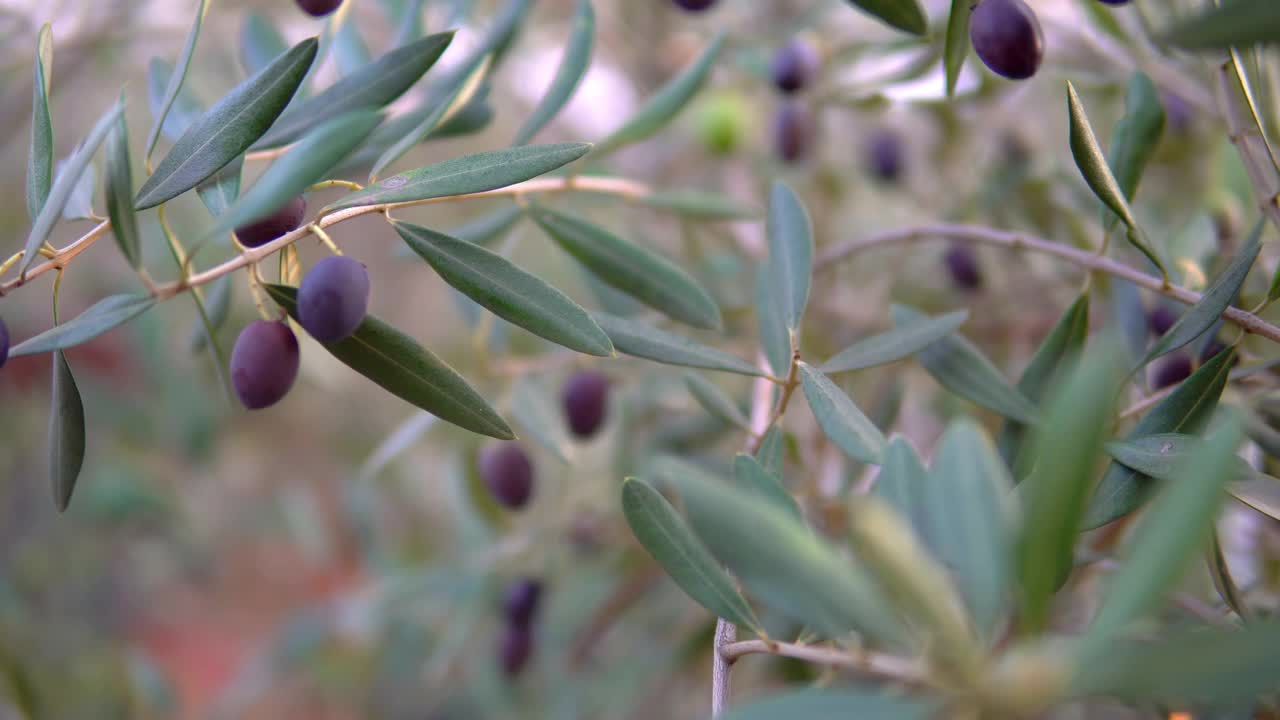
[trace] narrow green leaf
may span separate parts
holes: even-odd
[[[370,63],[372,59],[369,49],[358,29],[353,5],[345,4],[329,17],[329,30],[332,44],[330,48],[341,76],[349,76]]]
[[[1135,194],[1144,171],[1159,143],[1165,124],[1165,113],[1157,88],[1148,76],[1140,71],[1136,71],[1130,76],[1126,96],[1126,112],[1116,127],[1109,154],[1109,165],[1125,198],[1132,200]]]
[[[1114,403],[1119,393],[1116,357],[1096,352],[1080,363],[1048,402],[1045,417],[1032,443],[1037,467],[1020,486],[1024,518],[1023,530],[1018,541],[1017,559],[1022,611],[1019,616],[1021,626],[1033,633],[1041,632],[1046,625],[1053,596],[1073,566],[1074,552],[1084,514],[1096,475],[1099,454],[1111,422]]]
[[[807,688],[774,695],[734,707],[722,716],[723,720],[777,720],[782,717],[791,720],[834,720],[838,718],[857,718],[861,720],[926,720],[934,716],[937,709],[936,703],[912,699],[875,690],[830,688]]]
[[[401,9],[399,18],[394,19],[397,28],[393,46],[399,47],[415,41],[422,37],[424,32],[422,17],[426,0],[407,0]]]
[[[323,179],[328,172],[367,137],[382,120],[381,114],[373,110],[358,110],[332,119],[316,127],[262,173],[252,187],[216,218],[214,225],[207,235],[211,237],[225,233],[269,215],[317,181]]]
[[[928,521],[923,534],[940,561],[950,569],[978,627],[989,637],[1008,604],[1015,537],[1014,524],[1009,504],[1012,482],[1008,469],[982,430],[971,421],[961,420],[951,424],[941,439],[939,448],[930,469],[928,489],[922,496]]]
[[[780,305],[775,299],[775,293],[770,280],[769,268],[767,264],[762,264],[757,268],[754,301],[759,328],[761,345],[770,367],[776,376],[784,377],[788,374],[793,357],[790,334],[787,329]]]
[[[52,71],[52,37],[50,24],[46,23],[42,27],[38,35],[34,65],[33,98],[30,151],[27,170],[26,199],[29,218],[34,223],[39,216],[50,193],[53,180],[54,142],[52,123],[49,107],[49,99]]]
[[[209,0],[199,0],[196,14],[180,55],[175,65],[175,71],[170,75],[167,87],[159,105],[159,110],[154,120],[145,145],[144,157],[149,159],[153,153],[167,115],[179,94],[189,70],[201,29],[209,7]]]
[[[764,633],[751,608],[735,587],[733,581],[666,499],[656,490],[645,482],[629,477],[622,486],[622,506],[624,515],[633,533],[645,549],[663,568],[682,590],[714,615],[759,634]]]
[[[849,456],[864,463],[877,464],[881,463],[886,442],[882,434],[847,395],[827,377],[806,363],[800,362],[799,368],[804,394],[817,421],[826,436]]]
[[[859,563],[841,553],[788,513],[752,493],[735,492],[728,484],[674,458],[665,457],[656,462],[652,471],[679,489],[695,531],[716,557],[723,561],[759,601],[785,616],[834,638],[855,629],[875,641],[900,644],[906,634],[884,595]]]
[[[258,74],[240,84],[191,125],[144,183],[135,202],[137,209],[154,207],[195,187],[238,157],[271,126],[292,97],[316,55],[317,41],[312,37],[298,44]]]
[[[397,99],[416,83],[435,63],[452,41],[453,31],[432,35],[406,46],[392,50],[318,94],[289,108],[269,130],[253,145],[254,149],[269,149],[293,142],[324,122],[353,111],[364,109],[374,110],[379,109]]]
[[[453,287],[504,319],[541,337],[577,351],[598,356],[611,356],[613,348],[609,338],[586,311],[561,292],[497,254],[479,246],[419,226],[397,221],[393,225],[404,241],[436,270],[439,275]]]
[[[342,362],[398,397],[446,421],[480,434],[506,440],[515,438],[509,426],[485,400],[454,370],[408,336],[372,316],[367,316],[352,336],[337,343],[323,345],[327,350]],[[297,320],[296,287],[267,284],[265,288],[270,296]]]
[[[205,298],[205,310],[209,323],[209,328],[205,327],[203,320],[197,322],[191,334],[189,345],[193,352],[198,352],[206,346],[209,338],[209,331],[215,332],[224,326],[230,315],[233,295],[233,275],[228,274],[219,278],[209,285]]]
[[[111,229],[121,251],[132,267],[140,269],[142,261],[140,246],[140,236],[132,200],[134,191],[132,171],[128,140],[128,130],[124,114],[121,113],[107,141],[106,196],[108,215],[111,221]]]
[[[63,353],[57,350],[53,357],[53,370],[51,412],[49,427],[50,463],[54,501],[59,511],[64,512],[68,506],[83,464],[86,442],[84,408],[76,382]]]
[[[742,205],[734,200],[719,194],[709,192],[676,190],[655,192],[641,196],[638,201],[645,206],[679,215],[692,220],[707,221],[726,221],[753,220],[759,217],[760,213],[758,209]]]
[[[565,45],[563,56],[552,84],[516,134],[513,145],[517,146],[526,144],[559,113],[572,97],[586,72],[591,59],[595,28],[595,16],[590,0],[579,0],[572,23],[571,33]]]
[[[808,300],[812,271],[813,238],[811,222],[807,211],[795,192],[782,182],[775,182],[771,190],[767,228],[769,248],[768,269],[773,298],[779,305],[780,312],[788,330],[797,332]]]
[[[19,273],[25,273],[39,256],[38,252],[62,215],[64,208],[75,192],[81,176],[85,172],[98,148],[113,128],[123,111],[123,107],[118,101],[96,124],[67,161],[65,169],[53,184],[49,194],[31,228],[24,247],[24,256],[18,266]]]
[[[796,501],[785,488],[781,478],[776,472],[765,467],[758,459],[746,454],[737,454],[735,458],[733,472],[734,480],[738,488],[754,493],[767,500],[777,508],[786,512],[797,519],[802,519],[802,513]]]
[[[902,436],[896,436],[888,441],[882,466],[873,492],[883,499],[901,516],[908,521],[910,525],[927,545],[929,538],[925,530],[927,523],[923,494],[927,492],[929,487],[928,473],[917,452],[910,442]],[[937,549],[931,547],[931,551],[937,554]]]
[[[750,431],[749,421],[739,406],[727,393],[714,383],[695,373],[686,373],[684,377],[685,384],[688,389],[700,406],[712,416],[745,430]]]
[[[84,169],[77,180],[72,191],[63,207],[61,219],[66,220],[89,219],[95,216],[92,205],[96,187],[96,173],[95,166],[90,162]],[[63,172],[67,170],[70,164],[70,158],[59,161],[55,164],[54,183],[56,184]]]
[[[101,300],[70,321],[60,324],[17,345],[10,352],[10,357],[29,355],[70,348],[86,342],[140,315],[155,304],[155,300],[147,295],[119,294]]]
[[[779,426],[775,424],[767,430],[764,436],[760,441],[756,452],[755,457],[768,471],[781,477],[783,466],[783,444],[784,440],[783,432]]]
[[[895,28],[914,35],[921,36],[925,35],[928,29],[926,15],[918,0],[847,0],[855,7]]]
[[[1280,41],[1280,16],[1275,11],[1275,4],[1269,0],[1235,0],[1218,7],[1208,8],[1196,16],[1179,21],[1165,33],[1165,39],[1170,43],[1186,49],[1197,50],[1223,49],[1261,44],[1273,45]]]
[[[597,155],[602,156],[630,144],[643,140],[656,132],[674,118],[697,93],[704,83],[724,43],[725,35],[722,31],[714,38],[697,58],[678,75],[670,80],[650,98],[624,123],[597,146]]]
[[[524,428],[531,438],[566,464],[572,463],[574,445],[565,426],[563,413],[560,407],[548,392],[545,380],[529,376],[521,376],[513,386],[511,399],[511,411],[515,421]]]
[[[828,374],[864,369],[894,362],[913,355],[957,330],[969,317],[969,310],[961,310],[934,317],[922,317],[908,321],[889,331],[861,340],[838,353],[820,367],[821,371]]]
[[[1200,301],[1186,311],[1170,329],[1156,342],[1139,364],[1140,368],[1155,359],[1189,344],[1211,329],[1219,320],[1222,314],[1236,298],[1261,249],[1260,240],[1265,220],[1259,220],[1245,245],[1239,251],[1225,270],[1204,293]]]
[[[1165,484],[1122,549],[1121,565],[1113,574],[1101,602],[1101,606],[1087,635],[1099,644],[1114,637],[1128,625],[1156,607],[1181,578],[1194,552],[1205,540],[1221,507],[1226,484],[1232,478],[1234,453],[1241,437],[1240,421],[1233,416],[1225,425],[1208,438],[1204,446],[1180,471],[1175,481]]]
[[[174,99],[162,124],[162,133],[171,141],[177,142],[204,112],[204,107],[186,91],[185,86]],[[165,60],[158,58],[152,58],[148,66],[147,82],[149,109],[153,119],[159,118],[165,99],[165,94],[173,72],[172,66]]]
[[[255,75],[268,66],[275,59],[287,51],[289,47],[271,19],[256,11],[247,12],[241,27],[239,60],[247,75]]]
[[[325,212],[369,205],[406,202],[483,192],[512,185],[553,171],[578,159],[588,152],[591,146],[580,142],[548,145],[526,146],[463,156],[386,178],[364,189],[347,195],[325,208]]]
[[[1035,424],[1038,412],[1034,404],[1008,382],[996,367],[973,345],[961,336],[955,335],[938,340],[917,354],[919,361],[944,388],[971,401],[1026,424]],[[895,324],[900,325],[919,321],[927,316],[899,304],[891,308]]]
[[[971,0],[952,0],[948,20],[944,50],[944,62],[947,96],[953,97],[959,76],[970,48],[970,40],[969,27],[971,12],[974,5]]]
[[[604,283],[631,296],[677,321],[702,329],[720,329],[722,325],[721,310],[709,293],[679,265],[658,253],[639,244],[624,239],[596,225],[579,218],[540,206],[530,208],[530,216],[555,242]]]
[[[223,214],[239,199],[241,186],[243,166],[243,160],[238,158],[197,186],[197,194],[211,215],[216,218]]]
[[[518,205],[505,205],[499,209],[450,228],[443,234],[478,245],[487,246],[506,236],[524,216],[524,212]],[[397,250],[397,255],[418,257],[407,245]]]
[[[660,329],[641,321],[597,312],[593,314],[593,318],[609,337],[618,352],[667,364],[722,371],[751,376],[765,376],[762,370],[733,355]]]
[[[1074,86],[1068,80],[1067,84],[1070,127],[1070,146],[1075,163],[1092,191],[1104,205],[1117,215],[1126,226],[1128,240],[1163,272],[1163,267],[1154,251],[1141,236],[1141,232],[1126,200],[1125,195],[1106,161]]]
[[[1231,363],[1235,355],[1234,348],[1229,348],[1204,364],[1139,421],[1124,440],[1131,441],[1148,436],[1165,433],[1196,434],[1205,426],[1213,414],[1228,379]],[[1150,479],[1138,472],[1113,462],[1100,482],[1092,498],[1084,523],[1084,529],[1092,529],[1111,522],[1131,512],[1145,501]]]

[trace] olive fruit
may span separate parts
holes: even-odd
[[[982,0],[972,12],[970,20],[970,39],[975,52],[994,73],[1010,79],[1020,80],[1029,78],[1035,74],[1042,60],[1044,49],[1043,35],[1038,19],[1030,7],[1022,0]]]
[[[1192,359],[1187,353],[1177,352],[1162,358],[1154,367],[1152,373],[1152,383],[1155,389],[1160,389],[1174,385],[1187,378],[1192,373]]]
[[[367,313],[370,291],[369,276],[363,264],[346,256],[330,256],[317,263],[304,277],[297,295],[298,319],[305,330],[321,343],[334,343],[349,337],[362,322]]]
[[[771,64],[771,73],[773,84],[783,93],[794,93],[804,89],[818,72],[819,62],[818,54],[813,45],[800,38],[794,38],[775,54]]]
[[[1130,0],[1100,0],[1098,1],[1108,5],[1117,6],[1129,4]]]
[[[869,140],[866,148],[868,168],[875,178],[887,183],[895,182],[901,176],[903,161],[903,150],[902,143],[897,133],[885,128],[873,134]]]
[[[533,635],[531,626],[508,624],[505,628],[499,644],[499,664],[504,674],[509,677],[514,677],[520,673],[527,664],[532,654],[533,648]]]
[[[481,450],[478,460],[478,469],[482,479],[496,500],[501,504],[512,509],[519,509],[527,504],[532,494],[534,477],[533,463],[519,442],[509,441],[492,443]]]
[[[982,285],[983,279],[976,255],[969,247],[957,243],[949,249],[944,256],[944,263],[951,280],[958,288],[971,291],[979,289]]]
[[[727,93],[720,93],[709,98],[700,105],[696,120],[697,135],[709,152],[719,155],[730,155],[742,145],[748,130],[745,118],[749,117],[750,109],[738,96]]]
[[[343,0],[297,0],[298,6],[305,12],[315,17],[322,17],[333,12],[342,4]]]
[[[1190,130],[1194,121],[1195,111],[1191,105],[1184,97],[1171,91],[1163,91],[1161,95],[1161,102],[1165,112],[1166,124],[1170,131],[1175,134],[1185,134]]]
[[[269,216],[240,227],[235,230],[236,237],[242,246],[253,248],[266,244],[298,228],[304,219],[307,205],[305,200],[301,195],[292,199]]]
[[[561,397],[562,405],[569,427],[573,434],[581,438],[590,437],[598,431],[606,418],[609,386],[609,380],[605,375],[592,371],[581,371],[570,377],[562,388]]]
[[[1151,333],[1156,336],[1162,336],[1169,331],[1179,318],[1178,314],[1169,306],[1161,304],[1155,307],[1150,313],[1148,317],[1148,323]]]
[[[245,407],[252,410],[266,408],[280,401],[289,391],[297,376],[300,363],[300,351],[296,336],[285,322],[258,320],[245,327],[237,338],[231,355],[230,366],[233,386],[237,395]]]
[[[515,625],[529,625],[532,621],[537,612],[542,591],[542,583],[536,579],[530,578],[523,578],[511,584],[506,590],[503,601],[503,610],[508,622]]]
[[[7,327],[2,319],[0,319],[0,367],[3,367],[7,361],[10,347],[10,336]]]
[[[780,105],[775,116],[773,129],[775,150],[779,158],[787,163],[797,163],[807,155],[815,131],[812,114],[807,105],[801,101],[789,100]]]
[[[693,12],[700,12],[708,9],[715,5],[716,0],[674,0],[675,4],[682,9]]]

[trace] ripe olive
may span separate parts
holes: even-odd
[[[708,9],[715,5],[716,0],[674,0],[675,4],[682,9],[693,12],[700,12]]]
[[[252,248],[266,244],[298,228],[304,219],[307,205],[305,199],[299,195],[268,216],[235,229],[236,236],[241,245]]]
[[[300,351],[296,336],[286,323],[260,320],[245,327],[238,337],[233,349],[230,362],[232,382],[237,395],[246,408],[253,410],[266,408],[280,401],[289,391],[297,377],[300,363]]]
[[[1032,77],[1037,71],[1043,56],[1044,47],[1043,34],[1036,15],[1023,0],[982,0],[972,12],[970,23],[970,37],[973,48],[982,61],[994,72],[1009,79],[1020,80]]]
[[[808,153],[815,131],[812,114],[807,105],[799,100],[787,100],[779,106],[774,119],[774,146],[778,157],[786,163],[796,163],[802,160]]]
[[[867,144],[867,164],[870,171],[878,180],[888,183],[896,181],[901,174],[903,163],[903,146],[898,134],[892,130],[882,129],[871,136]]]
[[[601,373],[590,371],[581,371],[570,377],[563,387],[561,394],[562,406],[569,426],[574,435],[584,438],[594,435],[601,427],[607,415],[609,379]]]
[[[1187,378],[1192,373],[1192,358],[1185,352],[1175,352],[1159,360],[1153,369],[1152,378],[1152,383],[1155,389],[1160,389],[1174,385]]]
[[[1162,304],[1157,306],[1149,313],[1148,320],[1149,329],[1154,336],[1162,336],[1170,330],[1180,317],[1173,309],[1166,305]]]
[[[532,578],[521,578],[508,586],[505,592],[503,602],[503,610],[508,622],[515,625],[530,625],[538,610],[543,586],[539,580]]]
[[[813,45],[800,38],[793,38],[774,55],[771,66],[771,72],[773,83],[781,92],[788,93],[798,92],[806,87],[817,73],[820,61],[816,50]]]
[[[533,649],[533,634],[531,626],[508,624],[505,628],[499,644],[499,664],[504,674],[508,677],[515,677],[524,669],[532,655]]]
[[[334,343],[349,337],[361,323],[367,314],[370,291],[369,277],[364,265],[353,259],[343,256],[330,256],[317,263],[304,277],[297,295],[299,322],[315,339],[323,343]]]
[[[954,285],[961,289],[971,291],[981,288],[983,281],[982,273],[975,254],[967,245],[955,244],[947,252],[944,256],[944,263],[948,273]]]
[[[305,12],[315,17],[322,17],[331,13],[337,9],[342,4],[343,0],[297,0],[298,6]]]
[[[530,499],[533,491],[534,469],[530,458],[520,443],[513,441],[491,443],[481,450],[478,460],[478,469],[482,479],[496,500],[501,504],[511,509],[518,509],[524,507]]]

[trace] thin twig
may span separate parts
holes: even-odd
[[[722,647],[721,653],[731,662],[750,654],[766,654],[797,659],[812,663],[847,669],[876,678],[887,679],[913,686],[929,686],[926,670],[920,663],[901,657],[864,650],[849,651],[828,647],[758,640],[748,640],[728,644]]]

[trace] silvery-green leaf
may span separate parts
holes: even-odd
[[[772,296],[789,331],[798,330],[808,300],[812,271],[813,242],[811,221],[804,205],[791,188],[777,181],[771,189],[767,227],[769,249],[768,270]]]
[[[53,494],[55,503],[59,511],[66,511],[83,464],[86,441],[84,408],[76,382],[63,353],[57,350],[53,357],[53,371],[51,413],[49,427],[50,463]]]
[[[180,55],[175,65],[175,71],[171,74],[145,145],[144,157],[149,159],[159,138],[166,117],[179,94],[188,73],[203,23],[209,8],[209,0],[198,0],[195,17]]]
[[[727,393],[718,386],[700,375],[693,373],[686,373],[684,377],[685,385],[701,407],[711,415],[740,428],[749,431],[750,427],[748,420],[739,406]]]
[[[770,367],[776,376],[783,377],[788,374],[793,358],[790,333],[788,331],[780,303],[775,300],[775,289],[772,284],[768,264],[762,264],[758,267],[755,278],[754,304],[758,323],[762,348]]]
[[[137,317],[155,304],[155,299],[147,295],[117,294],[99,301],[72,320],[58,325],[19,344],[11,349],[10,358],[66,349],[86,342]]]
[[[578,0],[577,8],[571,23],[570,35],[564,46],[563,56],[552,83],[540,102],[533,110],[518,131],[512,144],[517,146],[527,144],[547,123],[551,121],[570,100],[585,74],[590,62],[595,29],[595,16],[590,0]]]
[[[767,468],[757,458],[744,454],[735,455],[733,475],[738,488],[757,494],[798,519],[803,517],[796,501],[787,491],[777,473]]]
[[[38,217],[51,191],[53,179],[54,138],[49,106],[49,99],[52,71],[52,37],[50,24],[45,23],[38,34],[34,64],[33,97],[30,151],[27,169],[26,200],[29,219],[34,223]]]
[[[239,59],[243,68],[249,76],[256,74],[266,67],[276,58],[288,50],[289,46],[271,20],[259,12],[253,11],[246,14],[241,27]]]
[[[934,317],[922,317],[908,321],[889,331],[861,340],[838,353],[819,368],[827,374],[864,369],[897,361],[915,354],[958,329],[969,317],[968,310],[961,310]]]
[[[639,197],[639,202],[644,205],[694,220],[707,221],[755,220],[760,214],[758,209],[743,205],[725,196],[710,192],[674,190],[653,192]]]
[[[946,88],[948,96],[953,96],[961,70],[970,48],[969,26],[971,13],[974,3],[970,0],[952,0],[949,13],[944,50],[944,62],[946,78]]]
[[[563,411],[548,391],[546,379],[532,376],[523,376],[516,381],[512,389],[511,404],[512,416],[526,431],[533,440],[552,453],[562,462],[570,464],[573,453],[573,443],[565,426]]]
[[[94,165],[91,163],[84,168],[63,208],[62,219],[69,220],[85,219],[92,218],[94,214],[92,204],[96,183],[96,171]],[[70,158],[58,162],[55,167],[55,183],[68,166]]]
[[[800,362],[799,368],[804,394],[819,425],[826,436],[850,457],[864,463],[877,464],[881,462],[886,441],[883,435],[847,395],[827,377],[807,363]]]
[[[125,117],[122,113],[107,142],[106,153],[106,197],[108,216],[111,221],[111,230],[122,253],[133,268],[140,268],[142,260],[140,245],[140,236],[132,200],[134,194],[132,170],[128,139],[128,130]]]
[[[922,36],[928,31],[926,15],[918,0],[847,0],[852,5],[893,27],[913,35]]]
[[[173,101],[162,125],[162,133],[171,141],[177,141],[204,112],[204,107],[187,92],[184,86]],[[159,58],[152,58],[148,66],[147,82],[149,107],[153,119],[158,118],[163,106],[165,95],[173,70],[168,62]],[[282,48],[281,53],[288,49]]]
[[[1126,97],[1126,113],[1116,127],[1109,155],[1109,165],[1125,197],[1130,200],[1134,197],[1141,177],[1159,143],[1165,124],[1165,113],[1157,88],[1147,75],[1136,70],[1130,77]]]
[[[619,317],[603,313],[593,313],[594,319],[610,338],[617,351],[661,363],[728,372],[753,376],[764,376],[763,371],[738,357],[716,348],[705,345],[655,327],[640,320]]]

